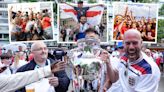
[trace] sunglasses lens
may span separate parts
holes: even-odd
[[[9,57],[1,57],[1,59],[9,59]]]

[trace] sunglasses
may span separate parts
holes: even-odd
[[[10,59],[10,57],[1,57],[1,59]]]
[[[118,47],[119,49],[123,49],[125,47]]]

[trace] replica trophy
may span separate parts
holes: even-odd
[[[73,82],[74,90],[87,90],[88,88],[87,84],[88,85],[93,84],[91,83],[95,80],[98,80],[101,76],[100,70],[103,62],[101,60],[99,56],[102,50],[100,46],[100,42],[96,39],[92,38],[84,38],[77,41],[77,48],[75,48],[71,50],[68,53],[69,60],[73,66]],[[88,89],[92,89],[91,87]],[[81,92],[79,91],[78,91],[76,92]]]

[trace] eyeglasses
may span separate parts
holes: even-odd
[[[117,47],[120,49],[124,49],[123,45],[122,47]]]
[[[10,57],[1,57],[1,59],[10,59]]]
[[[49,49],[46,47],[41,48],[43,47],[36,49],[32,50],[34,51],[38,51],[47,50]]]

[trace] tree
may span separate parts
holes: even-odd
[[[163,21],[162,19],[158,21],[158,27],[157,38],[157,42],[159,42],[160,43],[162,38],[164,38],[164,33],[163,35],[164,31],[164,27],[163,25],[164,23],[164,19]]]
[[[98,1],[94,0],[88,0],[88,3],[96,3]]]
[[[164,4],[162,4],[162,6],[159,10],[159,15],[161,15],[159,16],[164,15]]]

